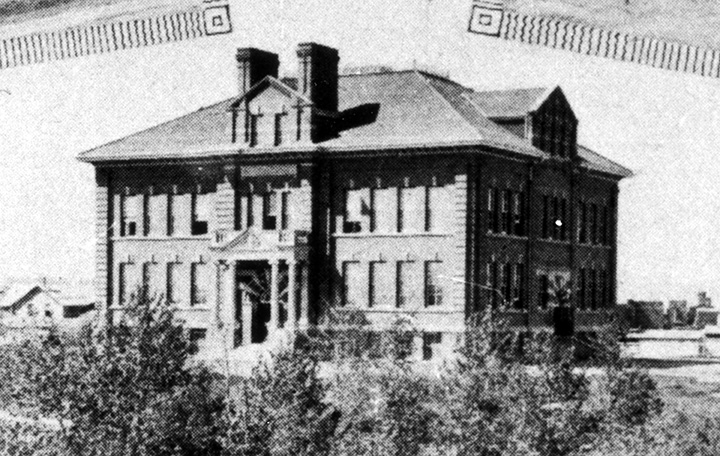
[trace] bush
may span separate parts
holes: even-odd
[[[165,301],[148,296],[140,290],[120,321],[105,331],[88,331],[74,339],[53,334],[39,341],[28,341],[15,349],[17,374],[13,380],[19,385],[25,411],[32,410],[45,417],[54,419],[62,425],[61,434],[70,455],[118,454],[153,455],[178,454],[199,454],[217,448],[212,424],[223,401],[212,388],[213,381],[209,373],[201,367],[190,367],[189,359],[190,343],[182,326],[175,319],[172,311]]]
[[[290,351],[277,354],[267,363],[257,367],[249,379],[242,381],[236,399],[227,411],[224,447],[225,454],[260,455],[328,455],[333,445],[333,435],[340,417],[338,411],[325,401],[326,385],[318,377],[318,364],[315,358]]]
[[[634,369],[628,369],[609,372],[609,391],[611,398],[610,411],[619,423],[629,425],[643,425],[652,417],[660,413],[664,406],[655,382],[646,371]]]

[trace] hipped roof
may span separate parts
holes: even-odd
[[[286,146],[268,149],[244,149],[241,145],[231,143],[229,111],[238,97],[232,98],[80,154],[79,160],[93,163],[160,159],[171,160],[228,156],[236,153],[251,154],[263,152],[322,151],[326,153],[355,151],[430,148],[449,149],[460,146],[482,146],[524,157],[535,159],[549,158],[549,154],[534,147],[529,141],[514,134],[493,122],[490,118],[516,116],[535,108],[551,90],[542,88],[501,91],[478,92],[441,77],[417,70],[404,70],[339,76],[339,112],[362,105],[377,104],[379,108],[376,121],[343,131],[338,137],[321,143],[294,147]],[[579,153],[583,165],[590,169],[620,177],[632,175],[629,170],[583,147],[579,147]],[[293,90],[292,80],[272,81]]]

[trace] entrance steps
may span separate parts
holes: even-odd
[[[234,376],[251,376],[253,369],[263,364],[269,364],[272,360],[273,354],[292,347],[293,339],[292,334],[286,330],[279,329],[273,334],[271,334],[265,342],[241,346],[228,350],[223,350],[223,354],[216,351],[206,354],[202,360],[214,371],[224,374]]]

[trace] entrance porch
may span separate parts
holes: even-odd
[[[292,336],[295,330],[307,328],[309,315],[308,288],[307,235],[300,236],[295,232],[263,231],[251,229],[229,236],[215,247],[217,271],[217,299],[214,325],[225,349],[232,350],[239,347],[274,342],[282,332]]]

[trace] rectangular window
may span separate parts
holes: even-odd
[[[425,263],[425,307],[440,306],[443,302],[443,289],[442,266],[442,262],[438,261],[429,261]]]
[[[549,276],[546,274],[542,274],[538,276],[539,282],[539,296],[538,301],[540,309],[547,309],[549,305],[550,299],[550,287]]]
[[[493,261],[487,264],[487,284],[489,300],[492,308],[497,308],[499,301],[499,297],[500,290],[498,289],[499,283],[499,272],[497,263]]]
[[[144,195],[139,194],[137,195],[124,195],[121,199],[121,216],[122,220],[121,235],[124,236],[135,236],[140,234],[144,201]]]
[[[511,194],[510,190],[502,190],[501,215],[501,223],[500,232],[505,233],[510,233],[511,218],[510,207],[511,201]]]
[[[599,282],[598,286],[600,295],[598,305],[601,309],[608,306],[608,299],[607,278],[607,274],[605,270],[600,270],[598,274],[598,282]]]
[[[192,198],[190,194],[173,194],[170,196],[169,209],[169,219],[168,223],[169,227],[169,234],[175,236],[181,236],[190,234],[191,230],[192,220],[191,214],[192,210]]]
[[[373,189],[372,204],[373,232],[390,233],[397,231],[397,212],[398,214],[397,201],[398,193],[397,188],[378,188]]]
[[[371,211],[372,205],[370,199],[370,191],[367,187],[360,189],[347,189],[345,195],[345,219],[343,227],[343,232],[347,233],[368,232],[370,227]]]
[[[393,278],[392,264],[388,262],[378,261],[372,261],[369,266],[369,298],[368,302],[370,307],[393,307],[393,301],[395,284]]]
[[[568,220],[567,215],[567,200],[563,197],[560,202],[560,215],[559,220],[560,224],[559,229],[560,230],[559,237],[560,240],[565,241],[567,240],[567,231],[568,227],[566,221]]]
[[[166,195],[158,194],[153,194],[148,196],[147,216],[147,231],[150,236],[162,236],[167,234],[168,226],[168,218],[167,220],[168,210],[167,205],[168,199]]]
[[[596,310],[597,304],[597,272],[594,268],[589,271],[589,278],[588,280],[589,284],[588,289],[589,287],[589,302],[591,310]]]
[[[132,292],[131,287],[131,270],[132,264],[128,263],[119,263],[118,286],[118,305],[124,306],[128,305],[130,301],[130,296]]]
[[[400,212],[399,216],[400,222],[400,232],[419,232],[424,231],[426,225],[425,220],[425,187],[408,187],[400,189],[400,200],[399,204]]]
[[[240,214],[240,225],[241,229],[246,229],[253,226],[254,217],[253,216],[253,194],[242,194],[239,199],[239,206],[238,210]]]
[[[597,231],[598,213],[597,209],[598,209],[596,204],[590,204],[591,211],[590,216],[590,241],[593,245],[597,243]]]
[[[277,113],[279,114],[275,114],[274,121],[275,119],[274,128],[274,146],[280,146],[283,141],[283,120],[286,114],[282,113]]]
[[[118,269],[118,305],[124,306],[127,302],[127,298],[128,274],[127,264],[123,263],[120,263]]]
[[[488,220],[488,232],[496,232],[496,223],[495,225],[496,217],[496,189],[491,187],[492,188],[488,188],[488,198],[487,200],[488,204],[487,208]]]
[[[525,287],[525,269],[523,263],[516,263],[515,266],[515,270],[513,276],[512,308],[521,309],[525,307],[524,303]]]
[[[609,238],[609,211],[607,206],[602,206],[602,217],[600,233],[601,237],[600,242],[603,245],[610,245]]]
[[[258,145],[259,136],[258,134],[260,115],[258,114],[250,114],[249,121],[249,144],[251,148]]]
[[[148,262],[143,263],[142,276],[142,285],[144,292],[148,294],[148,296],[152,296],[156,291],[154,288],[155,286],[155,281],[157,277],[157,265],[154,263]]]
[[[513,196],[513,234],[520,236],[525,236],[525,229],[524,192],[516,192]]]
[[[343,262],[342,267],[342,278],[343,282],[342,299],[342,305],[348,307],[360,307],[363,302],[361,298],[362,292],[362,284],[360,278],[360,262]]]
[[[208,193],[193,193],[191,201],[192,213],[191,235],[203,235],[208,233],[210,217],[212,212],[212,195]]]
[[[210,264],[197,262],[191,264],[191,306],[198,306],[208,304],[210,285]]]
[[[276,191],[271,191],[263,195],[263,222],[262,226],[263,230],[273,230],[277,229],[278,209],[278,195]]]
[[[550,237],[550,212],[549,214],[550,208],[550,197],[544,194],[543,199],[542,227],[542,233],[541,238],[546,239]]]
[[[167,273],[166,296],[168,303],[178,305],[176,304],[181,304],[182,300],[181,269],[180,263],[167,263]]]
[[[603,303],[604,306],[609,307],[614,306],[615,303],[611,301],[612,299],[612,288],[613,284],[611,282],[611,277],[608,271],[604,271],[604,282],[603,280],[604,287],[604,295],[605,297]]]
[[[583,243],[587,242],[587,204],[583,201],[579,201],[578,228],[578,242]]]
[[[552,240],[561,240],[560,231],[560,226],[562,222],[560,219],[561,216],[560,211],[560,199],[556,196],[552,198],[552,217],[551,224],[552,222],[551,235]]]
[[[415,263],[406,261],[397,262],[396,283],[396,288],[397,292],[396,299],[396,307],[401,308],[413,308],[417,306],[417,291],[415,290],[414,275],[414,270],[417,266]]]
[[[291,220],[292,208],[290,207],[291,197],[291,193],[287,191],[281,192],[281,204],[280,208],[281,228],[283,230],[288,230],[291,225]]]
[[[438,232],[445,233],[451,231],[453,216],[452,218],[454,201],[452,197],[452,193],[449,188],[433,186],[435,187],[428,187],[427,230],[431,232]]]
[[[511,304],[512,298],[512,265],[509,263],[504,263],[502,266],[502,281],[503,307],[507,307]]]
[[[586,269],[581,268],[579,272],[580,276],[579,280],[578,295],[578,307],[581,309],[585,309],[586,303],[586,286],[587,288],[586,279]]]
[[[428,333],[423,333],[423,360],[430,360],[434,358],[434,353],[433,346],[440,344],[442,341],[442,334],[438,332],[430,332]]]

